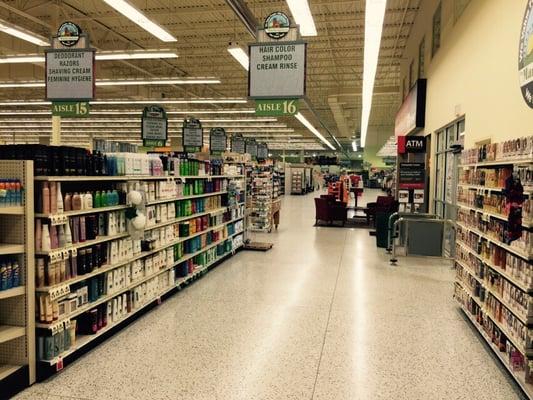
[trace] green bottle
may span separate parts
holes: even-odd
[[[98,190],[93,198],[93,208],[97,208],[102,207],[102,203],[101,192],[99,191]]]

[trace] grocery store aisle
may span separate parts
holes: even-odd
[[[242,252],[164,303],[45,383],[36,385],[20,395],[18,399],[225,399],[358,399],[477,399],[506,400],[520,398],[514,388],[457,310],[452,297],[453,274],[448,264],[420,259],[400,260],[398,267],[390,267],[385,252],[376,250],[373,238],[363,229],[314,228],[313,193],[306,196],[288,196],[283,200],[281,224],[278,232],[263,236],[276,243],[270,252]]]

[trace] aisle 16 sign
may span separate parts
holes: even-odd
[[[255,114],[258,116],[290,116],[294,115],[298,113],[299,109],[298,99],[256,99],[256,105]]]

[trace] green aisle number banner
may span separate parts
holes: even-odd
[[[89,102],[85,101],[79,102],[70,102],[64,101],[58,102],[54,101],[52,104],[52,116],[69,117],[88,117],[90,112]]]
[[[258,116],[291,116],[296,114],[299,110],[299,106],[298,99],[257,99],[256,102],[255,114]]]

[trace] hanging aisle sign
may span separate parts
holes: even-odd
[[[215,154],[219,155],[226,151],[227,145],[227,138],[225,130],[219,127],[217,128],[212,128],[210,131],[210,148],[211,154]]]
[[[237,153],[242,154],[246,153],[245,144],[245,140],[242,135],[243,134],[233,134],[231,140],[231,151]]]
[[[202,125],[200,121],[194,118],[188,118],[183,121],[182,136],[182,140],[184,151],[189,152],[196,152],[200,151],[203,145],[203,132]]]
[[[298,113],[299,109],[298,99],[257,99],[256,102],[255,115],[260,116],[290,116],[294,115]]]
[[[519,46],[519,73],[520,85],[523,97],[529,107],[533,108],[533,0],[528,0],[523,20]]]
[[[168,121],[165,109],[156,105],[152,105],[144,108],[142,118],[141,131],[142,133],[143,145],[149,147],[162,147],[166,145],[166,141],[168,137]]]
[[[81,33],[81,29],[76,24],[69,22],[65,22],[60,27],[57,34],[53,39],[53,48],[45,50],[46,63],[45,68],[46,96],[47,100],[62,100],[66,101],[83,100],[92,100],[95,95],[95,49],[89,48],[89,41],[87,35]]]
[[[267,159],[268,157],[268,148],[267,144],[263,142],[264,143],[258,143],[257,146],[257,158],[263,160]]]
[[[253,158],[257,158],[257,153],[258,147],[255,139],[247,139],[246,142],[246,153],[250,154]]]

